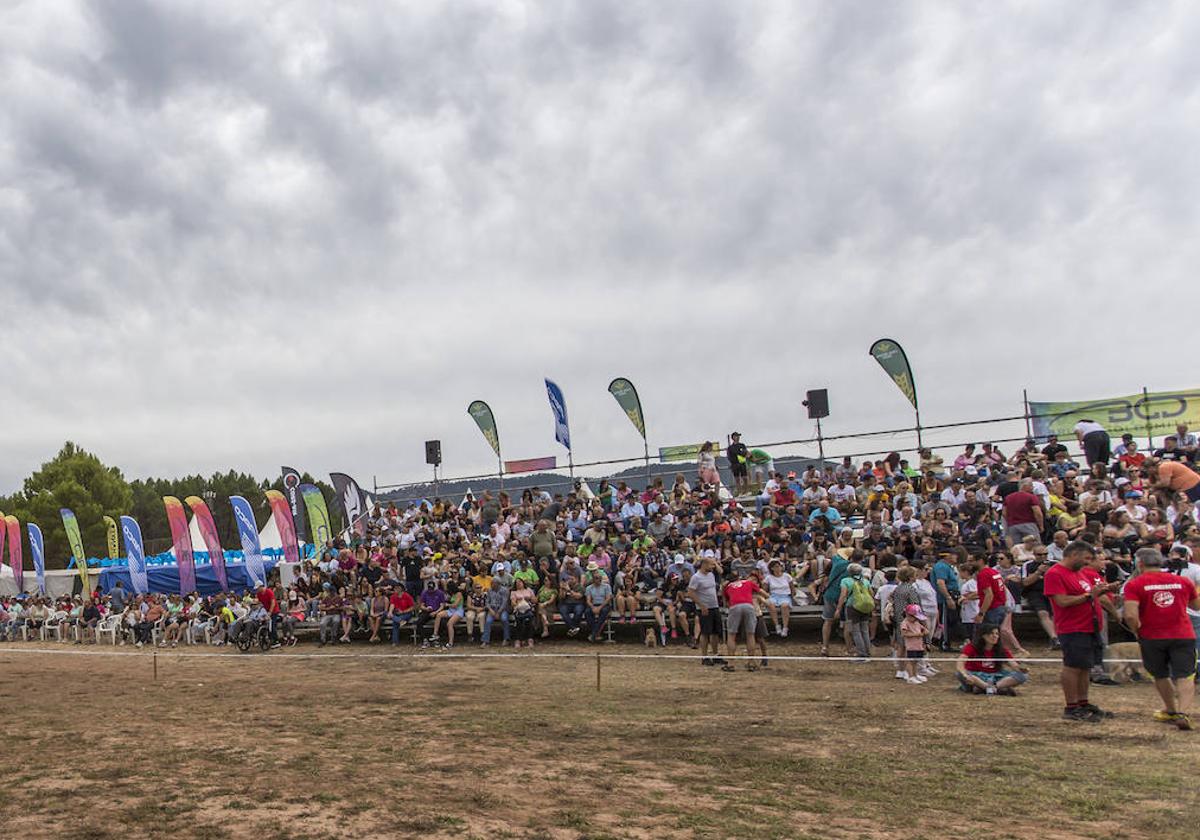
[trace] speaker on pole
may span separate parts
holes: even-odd
[[[425,442],[426,463],[432,465],[437,466],[441,464],[442,460],[441,445],[440,440],[431,440]]]
[[[829,412],[828,393],[827,389],[808,390],[806,397],[802,404],[808,408],[808,419],[817,419],[829,416]]]

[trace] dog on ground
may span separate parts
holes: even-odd
[[[1115,681],[1123,683],[1138,682],[1146,679],[1140,668],[1141,651],[1137,642],[1120,642],[1108,646],[1105,652],[1105,669],[1108,676]],[[1113,660],[1137,660],[1133,662],[1117,662]]]

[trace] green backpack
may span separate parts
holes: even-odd
[[[865,616],[869,616],[873,613],[874,601],[869,584],[861,578],[854,578],[851,585],[849,599],[849,604],[852,609]]]

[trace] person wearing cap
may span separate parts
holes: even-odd
[[[748,661],[752,659],[755,632],[758,619],[754,605],[754,597],[762,589],[750,576],[746,567],[735,571],[735,578],[726,582],[723,588],[723,594],[728,607],[726,633],[727,655],[731,658],[736,655],[736,639],[740,631],[744,637]],[[734,665],[727,663],[722,665],[722,671],[734,671]],[[747,661],[747,670],[754,671],[758,668],[753,662]]]
[[[730,434],[731,441],[726,449],[726,453],[735,482],[735,494],[740,495],[749,491],[749,470],[748,466],[749,450],[741,441],[741,433],[736,431]]]
[[[1165,708],[1154,713],[1155,720],[1173,724],[1182,730],[1194,729],[1190,716],[1195,690],[1196,656],[1196,637],[1187,609],[1200,610],[1200,594],[1191,580],[1164,570],[1164,557],[1157,548],[1140,548],[1135,554],[1139,573],[1124,586],[1124,622],[1137,636],[1144,668],[1152,676]]]

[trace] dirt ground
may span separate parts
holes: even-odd
[[[33,653],[29,644],[0,646],[0,824],[8,837],[291,837],[582,838],[1025,837],[1195,837],[1200,737],[1150,720],[1157,699],[1146,685],[1099,689],[1093,698],[1119,715],[1103,725],[1063,722],[1054,665],[1034,665],[1032,683],[1019,698],[968,697],[955,691],[950,665],[926,687],[901,684],[886,663],[776,662],[766,671],[730,673],[664,657],[603,661],[598,692],[595,659],[540,659],[524,653],[490,657],[384,656],[363,647],[247,654],[187,648],[201,659],[160,652],[156,680],[149,651],[112,656]],[[566,643],[537,650],[591,654],[593,648]],[[779,653],[812,654],[813,646],[791,643]],[[602,647],[604,653],[648,653],[644,647]]]

